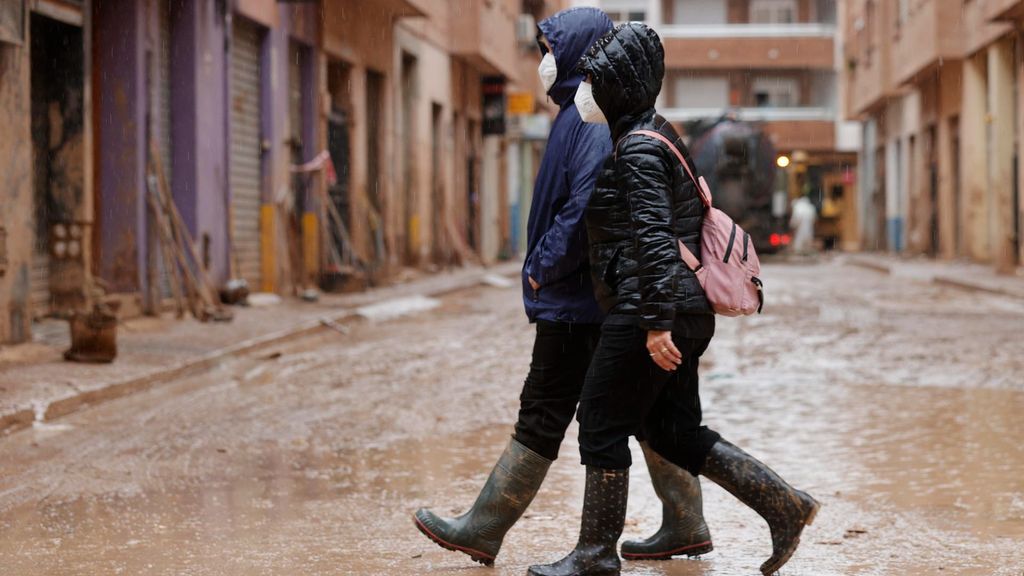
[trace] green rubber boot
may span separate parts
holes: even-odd
[[[532,501],[545,477],[551,462],[518,442],[513,438],[499,459],[471,509],[457,518],[441,517],[426,509],[418,509],[414,515],[414,522],[421,532],[443,548],[467,554],[473,560],[485,565],[492,565],[500,549],[505,534],[517,521]]]
[[[761,565],[761,573],[766,576],[774,575],[792,556],[799,544],[801,534],[805,526],[812,524],[820,505],[810,495],[791,486],[764,464],[725,440],[719,440],[710,451],[701,473],[725,489],[764,518],[768,524],[772,535],[773,552],[770,558]]]
[[[640,442],[655,492],[663,504],[663,517],[661,526],[655,534],[647,539],[626,541],[621,546],[621,556],[628,560],[666,560],[676,556],[696,557],[712,551],[713,547],[710,534],[702,513],[702,494],[699,480],[687,471],[677,466],[659,455],[645,442]]]

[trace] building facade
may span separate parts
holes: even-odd
[[[1022,225],[1020,157],[1023,114],[1021,34],[1024,2],[1004,0],[850,0],[847,4],[845,60],[848,79],[847,115],[862,122],[861,203],[866,247],[949,258],[963,257],[992,264],[1001,271],[1010,271],[1024,259],[1020,230]]]
[[[81,310],[98,298],[120,301],[122,314],[159,313],[167,303],[170,272],[160,256],[156,218],[148,204],[160,169],[207,273],[218,286],[233,278],[245,278],[251,290],[286,293],[322,282],[325,276],[352,273],[363,285],[387,278],[405,266],[429,267],[496,260],[517,255],[533,179],[551,111],[538,87],[535,21],[563,7],[558,0],[341,0],[289,3],[267,0],[19,0],[0,8],[0,344],[29,340],[33,318]],[[335,179],[321,161],[325,150],[330,156]]]
[[[842,112],[843,84],[841,48],[841,17],[833,0],[576,0],[575,4],[600,6],[617,21],[644,20],[658,32],[665,48],[666,76],[658,106],[659,112],[685,132],[685,122],[718,118],[726,114],[758,124],[769,134],[778,154],[790,160],[779,183],[791,197],[807,192],[827,217],[836,221],[839,247],[855,249],[860,245],[856,205],[856,157],[860,136],[857,125],[846,122]]]

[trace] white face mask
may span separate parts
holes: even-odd
[[[592,86],[589,82],[580,82],[579,87],[575,96],[574,102],[581,117],[584,122],[598,124],[607,124],[607,119],[593,97]]]
[[[557,78],[557,70],[556,61],[554,55],[549,51],[543,58],[540,63],[538,68],[538,72],[544,88],[545,92],[549,92],[553,86]]]

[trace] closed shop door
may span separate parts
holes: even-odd
[[[172,92],[170,73],[171,47],[170,8],[170,0],[159,0],[156,4],[157,14],[157,27],[152,56],[154,60],[152,70],[150,100],[152,108],[150,114],[152,124],[151,133],[156,142],[159,153],[159,159],[167,186],[167,192],[172,194],[174,170],[172,164],[173,151],[172,144],[171,104]],[[172,272],[161,253],[158,259],[160,295],[166,298],[172,296],[171,283]]]
[[[260,252],[261,160],[261,48],[263,33],[257,25],[238,19],[234,27],[231,81],[231,170],[232,250],[238,266],[238,272],[248,283],[251,289],[258,290],[261,285]]]

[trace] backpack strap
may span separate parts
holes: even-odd
[[[696,177],[688,163],[682,154],[673,142],[659,132],[651,130],[635,130],[626,135],[628,136],[636,134],[647,136],[658,140],[667,145],[677,158],[690,178],[696,186],[702,202],[706,208],[712,207],[712,197],[710,189],[703,177]],[[619,140],[620,145],[624,138]],[[616,147],[616,156],[617,152],[618,147]]]
[[[702,266],[698,258],[687,248],[682,240],[677,240],[680,251],[681,258],[686,266],[693,272],[697,272]]]
[[[657,131],[647,130],[637,130],[625,135],[628,136],[636,134],[651,137],[664,143],[674,154],[680,162],[688,175],[698,189],[698,193],[705,208],[712,208],[712,196],[709,188],[703,176],[696,177],[680,151],[669,139]],[[678,244],[682,260],[691,271],[697,272],[702,266],[699,260],[685,245],[680,238]],[[616,158],[618,153],[618,146],[626,137],[622,137],[616,146],[615,152]]]

